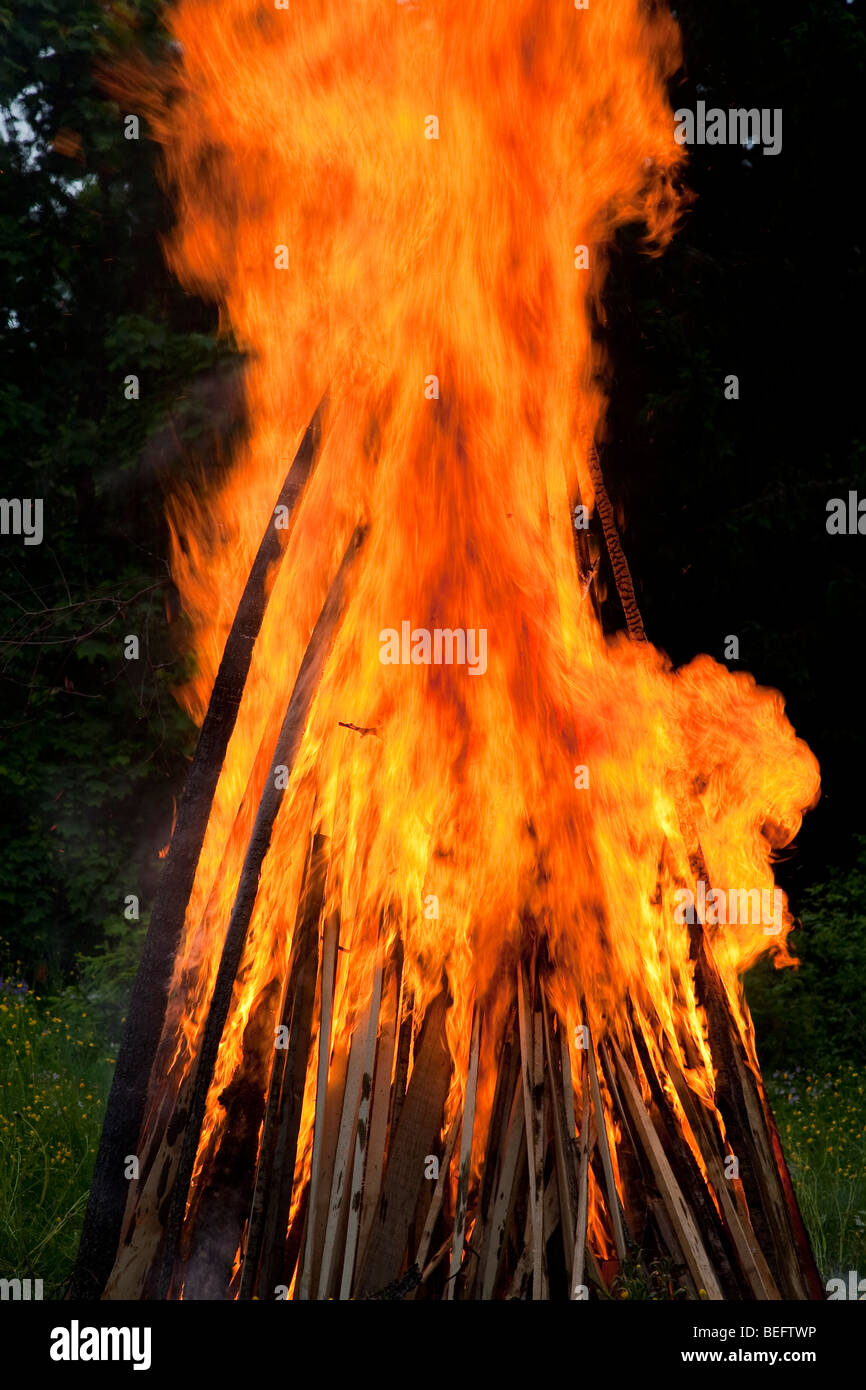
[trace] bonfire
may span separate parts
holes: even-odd
[[[73,1291],[113,1299],[597,1299],[640,1277],[658,1297],[722,1300],[820,1297],[822,1293],[760,1076],[742,976],[767,951],[784,967],[791,916],[772,867],[819,791],[816,760],[787,723],[780,695],[702,655],[678,670],[647,640],[603,472],[606,385],[612,373],[597,336],[607,264],[618,228],[641,223],[646,254],[660,254],[682,215],[686,169],[667,87],[680,62],[678,27],[664,7],[623,0],[581,8],[526,0],[267,4],[179,0],[169,15],[178,50],[172,71],[117,74],[161,143],[177,214],[169,262],[187,288],[220,303],[225,329],[244,353],[248,431],[225,481],[171,499],[172,566],[198,665],[180,700],[202,728],[165,862],[107,1115]],[[619,594],[619,628],[601,620],[604,574]]]

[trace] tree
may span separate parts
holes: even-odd
[[[154,849],[169,838],[172,808],[195,733],[169,694],[182,672],[182,653],[166,621],[177,607],[165,561],[164,488],[202,466],[211,437],[208,412],[192,379],[223,371],[229,349],[215,340],[215,311],[180,290],[164,266],[160,242],[172,215],[156,178],[156,149],[134,125],[99,84],[98,68],[128,45],[157,57],[167,49],[156,0],[134,6],[79,0],[35,0],[20,11],[0,10],[0,127],[3,204],[0,220],[0,428],[6,498],[42,499],[44,536],[40,545],[6,534],[0,550],[0,699],[3,711],[0,793],[7,812],[0,839],[6,948],[41,976],[69,971],[76,951],[94,949],[108,924],[122,925],[125,894],[136,893],[145,915],[159,864]]]

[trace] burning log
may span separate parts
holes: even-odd
[[[589,1086],[585,1090],[585,1095],[580,1136],[580,1161],[578,1191],[578,1199],[571,1284],[571,1300],[582,1298],[585,1290],[584,1281],[584,1272],[588,1210],[588,1171],[591,1146],[589,1132],[590,1106]]]
[[[277,530],[271,516],[255,558],[226,643],[193,760],[179,804],[171,846],[151,913],[150,925],[128,1011],[125,1036],[117,1060],[91,1186],[76,1268],[69,1290],[69,1298],[93,1297],[103,1288],[113,1259],[127,1197],[123,1172],[127,1155],[136,1151],[145,1105],[147,1082],[163,1026],[171,978],[185,914],[221,768],[238,713],[275,566],[279,564],[291,533],[289,524]],[[328,396],[322,399],[306,431],[282,487],[275,508],[283,508],[288,524],[294,516],[317,459]]]
[[[381,1031],[377,1048],[367,1157],[365,1166],[359,1241],[359,1249],[363,1252],[366,1248],[380,1194],[385,1164],[392,1073],[395,1049],[400,986],[398,953],[394,951],[391,958],[386,983],[387,998],[384,1013],[380,1018]]]
[[[458,1133],[461,1127],[459,1117],[454,1117],[446,1139],[438,1176],[414,1259],[414,1267],[421,1272],[421,1283],[432,1273],[436,1263],[436,1255],[428,1264],[428,1255],[433,1235],[442,1207],[450,1175],[450,1167]],[[450,1238],[443,1247],[446,1251],[452,1247]]]
[[[158,1288],[164,1298],[168,1291],[209,1090],[259,884],[262,863],[270,845],[273,827],[288,780],[272,777],[267,781],[254,823],[229,924],[207,1020],[198,1055],[194,1083],[183,1121],[184,1136],[174,1183],[165,1237],[162,1273]],[[272,767],[291,769],[344,600],[345,581],[364,536],[360,528],[354,534],[310,640],[309,645],[300,669],[273,754]]]
[[[449,1300],[455,1297],[455,1283],[461,1267],[466,1226],[467,1206],[475,1112],[481,1026],[481,1018],[476,1004],[473,1014],[473,1024],[464,1101],[456,1199],[454,1233],[452,1245],[450,1272],[446,1295]]]
[[[188,1212],[181,1261],[183,1285],[189,1299],[226,1299],[230,1292],[235,1252],[249,1212],[259,1143],[259,1130],[264,1115],[268,1065],[273,1041],[272,1021],[277,985],[273,981],[257,1000],[244,1033],[242,1061],[235,1078],[218,1099],[226,1115],[225,1129],[210,1162],[212,1179]]]
[[[322,945],[322,965],[320,975],[321,992],[320,997],[316,1103],[311,1172],[308,1194],[310,1216],[304,1251],[304,1257],[300,1288],[300,1299],[309,1299],[312,1285],[314,1262],[318,1254],[315,1229],[320,1186],[323,1175],[322,1149],[325,1141],[325,1117],[328,1083],[328,1071],[331,1047],[332,1015],[339,927],[339,919],[332,913],[325,921]],[[244,1259],[245,1273],[249,1254],[249,1246]]]
[[[352,1040],[332,1188],[332,1196],[325,1238],[325,1250],[319,1284],[319,1298],[328,1298],[338,1259],[337,1233],[345,1214],[346,1230],[342,1244],[345,1249],[340,1297],[347,1298],[351,1287],[357,1248],[364,1166],[367,1144],[367,1126],[372,1085],[382,983],[383,965],[380,958],[375,965],[372,992],[363,1020],[359,1025]],[[352,1166],[350,1200],[346,1203],[346,1180],[349,1175],[350,1151],[354,1143],[354,1158]]]
[[[758,1299],[778,1300],[780,1295],[750,1226],[747,1206],[742,1211],[729,1193],[722,1162],[725,1152],[716,1129],[704,1111],[701,1103],[691,1090],[668,1046],[665,1051],[667,1070],[707,1166],[714,1191],[721,1205],[726,1226],[736,1247],[737,1260],[748,1281],[752,1296]]]
[[[589,448],[589,470],[596,496],[597,506],[606,545],[629,636],[634,641],[646,641],[646,633],[636,599],[630,570],[620,541],[612,506],[604,482],[596,447],[594,443]]]
[[[521,1072],[524,1101],[528,1164],[530,1179],[530,1214],[532,1234],[532,1295],[534,1300],[543,1299],[545,1289],[544,1228],[545,1091],[542,1064],[541,1012],[537,1005],[533,1008],[524,971],[519,966],[517,989],[521,1054]]]
[[[710,1045],[716,1065],[716,1094],[727,1133],[746,1160],[743,1173],[744,1184],[748,1184],[758,1234],[774,1246],[786,1298],[823,1298],[823,1292],[770,1109],[745,1053],[727,992],[718,974],[704,923],[696,922],[691,932],[691,949],[697,998],[706,1012]],[[594,445],[590,452],[590,469],[599,500],[606,543],[631,640],[644,643],[646,636]],[[681,789],[676,799],[680,831],[693,875],[708,893],[711,880],[686,796]]]
[[[419,1037],[415,1063],[392,1140],[382,1193],[372,1226],[369,1243],[357,1283],[357,1291],[360,1296],[375,1294],[399,1277],[408,1246],[409,1228],[423,1178],[425,1158],[432,1150],[441,1127],[451,1070],[451,1063],[444,1041],[446,1000],[441,992],[428,1009]]]
[[[323,897],[325,841],[316,838],[282,1013],[297,1044],[273,1067],[241,1266],[240,1297],[267,1297],[271,1288],[300,1279],[298,1296],[349,1297],[463,1296],[496,1297],[552,1296],[551,1241],[563,1241],[562,1296],[585,1297],[584,1270],[587,1257],[595,1285],[602,1283],[588,1230],[591,1116],[595,1116],[598,1151],[608,1187],[606,1213],[622,1244],[621,1265],[628,1256],[629,1238],[619,1216],[619,1199],[596,1060],[596,1045],[605,1067],[607,1092],[619,1125],[627,1127],[659,1197],[644,1196],[663,1253],[688,1272],[687,1285],[696,1297],[779,1297],[767,1260],[729,1192],[695,1097],[678,1067],[667,1061],[673,1087],[682,1100],[721,1208],[722,1236],[713,1235],[719,1218],[708,1199],[690,1152],[671,1126],[665,1093],[637,1028],[630,1062],[613,1036],[582,1050],[576,1091],[582,1098],[580,1131],[576,1131],[570,1061],[557,1065],[553,1039],[559,1035],[561,1060],[570,1055],[563,1027],[549,1006],[539,980],[534,1008],[526,971],[521,972],[512,1007],[523,1020],[522,1047],[515,1047],[509,1027],[499,1054],[498,1078],[474,1215],[467,1204],[481,1016],[475,1015],[463,1112],[451,1125],[419,1242],[412,1248],[410,1225],[424,1185],[426,1156],[435,1151],[452,1069],[443,1033],[447,1002],[442,993],[427,1010],[403,1107],[387,1148],[382,1188],[367,1229],[362,1216],[370,1149],[367,1123],[375,1106],[375,1054],[385,966],[377,966],[364,1016],[356,1026],[346,1073],[331,1061],[331,1080],[338,1080],[342,1115],[332,1161],[322,1159],[328,1073],[330,989],[326,985],[335,952],[336,925],[326,925],[322,1010],[313,1162],[291,1228],[288,1223],[294,1156],[307,1053],[296,1041],[309,1035],[317,966],[316,927]],[[187,1238],[195,1257],[175,1266],[186,1296],[217,1296],[213,1279],[227,1296],[231,1266],[228,1250],[241,1239],[230,1221],[219,1265],[204,1235],[196,1248],[196,1228],[207,1231],[207,1204],[221,1201],[221,1172],[237,1173],[237,1162],[251,1153],[242,1134],[232,1133],[227,1165],[212,1164],[207,1189],[190,1208]],[[329,1175],[330,1200],[322,1254],[316,1256],[314,1189]],[[453,1231],[431,1260],[428,1253],[452,1182],[457,1179]],[[655,1120],[640,1093],[637,1058],[655,1096]],[[462,1260],[463,1235],[470,1218],[475,1228],[469,1269]],[[262,1078],[251,1075],[246,1092],[239,1082],[236,1099],[254,1091],[261,1114]],[[395,1034],[396,1006],[384,1031],[386,1066]],[[548,1127],[543,1118],[549,1106],[553,1172],[545,1182]],[[451,1167],[459,1129],[463,1132],[456,1174]],[[440,1285],[442,1261],[450,1251],[450,1268]],[[248,1110],[249,1124],[255,1124],[255,1104]]]
[[[286,1051],[268,1047],[276,980],[259,996],[250,1015],[234,1080],[218,1096],[227,1121],[220,1138],[201,1147],[202,1124],[241,962],[246,935],[283,790],[267,783],[252,829],[193,1074],[185,1083],[108,1288],[111,1297],[139,1290],[158,1297],[268,1297],[281,1288],[303,1298],[481,1297],[586,1297],[585,1272],[599,1291],[606,1286],[601,1264],[668,1258],[683,1287],[699,1298],[770,1298],[811,1289],[808,1255],[793,1228],[777,1151],[766,1140],[766,1114],[703,929],[691,931],[696,995],[706,1008],[724,1130],[747,1160],[740,1185],[728,1191],[718,1121],[688,1084],[663,1025],[630,1003],[624,1032],[578,1027],[580,1068],[573,1077],[570,1038],[548,995],[557,964],[534,926],[517,964],[497,1056],[497,1073],[474,1209],[468,1207],[481,1043],[481,1006],[475,1005],[461,1109],[451,1123],[432,1197],[425,1190],[425,1168],[440,1135],[453,1071],[445,1026],[449,1003],[443,990],[428,1008],[416,1040],[413,998],[405,970],[405,928],[396,934],[385,965],[383,916],[367,998],[348,1046],[334,1044],[334,1008],[340,913],[325,914],[319,967],[319,934],[330,873],[340,883],[331,840],[318,832],[312,841],[282,993],[280,1024],[289,1037]],[[343,602],[344,583],[362,542],[356,532],[314,632],[271,761],[292,766]],[[308,1105],[313,1115],[309,1166],[299,1152],[302,1115]],[[451,1233],[428,1255],[451,1206]],[[316,1068],[309,1067],[310,1042],[318,1028]],[[611,1249],[592,1247],[602,1225]],[[459,1128],[462,1135],[456,1172],[452,1162]],[[146,1196],[158,1178],[159,1203]],[[618,1164],[610,1138],[619,1133]],[[464,1249],[470,1222],[473,1251]]]
[[[579,1203],[577,1173],[575,1162],[576,1143],[575,1138],[574,1095],[565,1040],[558,1060],[551,1037],[552,1027],[549,1008],[542,986],[544,1038],[546,1073],[552,1082],[550,1089],[552,1103],[554,1148],[559,1195],[560,1224],[565,1262],[569,1268],[574,1261],[575,1251],[577,1211]],[[558,1061],[566,1067],[561,1076],[557,1077]]]
[[[617,1256],[621,1264],[626,1260],[626,1242],[619,1197],[614,1176],[611,1153],[599,1083],[595,1043],[586,1028],[586,1048],[590,1091],[597,1130],[599,1148]]]
[[[668,1213],[699,1293],[703,1292],[711,1299],[721,1299],[723,1294],[705,1249],[695,1221],[678,1184],[642,1100],[636,1084],[615,1042],[610,1040],[629,1113],[639,1133]]]
[[[317,970],[316,934],[325,891],[327,840],[319,834],[313,838],[279,1025],[287,1033],[287,1047],[274,1049],[266,1113],[259,1151],[255,1186],[244,1253],[240,1297],[252,1297],[262,1264],[261,1282],[266,1286],[282,1282],[285,1233],[288,1219],[312,1023]],[[323,953],[323,972],[328,969],[327,953]],[[236,1250],[243,1230],[242,1225],[235,1241]]]
[[[512,1226],[520,1195],[523,1177],[527,1170],[527,1149],[525,1141],[525,1106],[519,1076],[516,1081],[497,1188],[492,1192],[493,1206],[487,1225],[480,1263],[480,1297],[485,1301],[491,1299],[500,1277],[504,1257],[506,1253],[509,1230]],[[491,1159],[495,1151],[489,1151]]]

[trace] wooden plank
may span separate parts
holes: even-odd
[[[643,1150],[649,1161],[661,1196],[694,1280],[698,1289],[704,1289],[710,1301],[722,1301],[723,1293],[709,1260],[699,1232],[669,1163],[635,1082],[615,1041],[612,1037],[608,1042],[616,1067],[625,1100],[636,1128],[641,1137]]]
[[[242,1056],[229,1084],[219,1096],[224,1118],[218,1141],[205,1161],[206,1178],[197,1191],[188,1213],[182,1267],[183,1295],[188,1301],[229,1299],[234,1267],[250,1214],[261,1125],[265,1111],[268,1082],[274,1056],[274,1021],[278,1008],[282,983],[274,978],[259,995],[251,1008],[242,1039]]]
[[[463,1112],[454,1230],[449,1278],[446,1284],[445,1298],[449,1301],[454,1300],[456,1281],[462,1261],[466,1222],[466,1214],[470,1173],[479,1059],[481,1024],[480,1011],[476,1002],[473,1012],[473,1020]]]
[[[667,1069],[707,1167],[708,1173],[721,1206],[724,1219],[735,1246],[742,1270],[756,1299],[775,1301],[781,1297],[750,1224],[743,1220],[739,1209],[731,1195],[729,1181],[726,1177],[718,1149],[705,1119],[703,1103],[690,1088],[668,1045],[664,1050]]]
[[[261,1234],[249,1244],[249,1273],[244,1292],[252,1298],[252,1289],[261,1283],[267,1297],[273,1297],[273,1286],[287,1281],[284,1254],[310,1045],[318,966],[318,923],[324,897],[328,843],[326,836],[314,836],[310,858],[298,908],[298,923],[294,935],[283,1009],[283,1020],[290,1019],[288,1048],[274,1051],[274,1069],[271,1085],[279,1097],[275,1111],[269,1106],[272,1126],[259,1145],[262,1182],[257,1195],[261,1206]]]
[[[711,1194],[705,1177],[686,1138],[681,1119],[672,1102],[669,1086],[663,1085],[664,1061],[651,1055],[644,1028],[634,1010],[630,1008],[631,1022],[630,1039],[636,1066],[641,1069],[650,1091],[649,1110],[653,1124],[672,1171],[701,1235],[708,1258],[727,1300],[748,1297],[749,1289],[738,1267],[735,1248]]]
[[[554,1149],[559,1195],[562,1234],[566,1267],[570,1267],[573,1256],[577,1197],[577,1177],[574,1165],[573,1133],[570,1137],[567,1128],[564,1080],[558,1064],[558,1051],[553,1047],[551,1013],[542,982],[540,982],[543,1010],[544,1047],[552,1104]]]
[[[419,1243],[414,1263],[421,1272],[426,1271],[429,1250],[436,1224],[441,1211],[449,1177],[450,1167],[462,1116],[458,1113],[454,1118],[449,1128],[436,1182]]]
[[[746,1195],[751,1223],[762,1248],[774,1259],[773,1278],[785,1299],[823,1298],[824,1292],[804,1227],[769,1107],[748,1061],[724,984],[718,971],[705,927],[699,921],[690,931],[696,996],[707,1017],[708,1040],[715,1070],[715,1103],[724,1121],[726,1136],[739,1160],[741,1179]],[[701,846],[694,829],[683,822],[688,810],[680,818],[685,845],[693,844],[690,861],[697,865],[699,876],[706,873]]]
[[[563,1096],[565,1108],[566,1131],[573,1141],[576,1131],[576,1121],[574,1105],[574,1090],[570,1039],[568,1038],[565,1024],[561,1022],[559,1030],[562,1074],[563,1078]]]
[[[282,1097],[287,1065],[291,1056],[291,1068],[301,1065],[298,1045],[310,972],[314,955],[313,940],[324,895],[326,839],[320,836],[318,842],[314,841],[299,899],[297,922],[280,1016],[280,1025],[289,1031],[288,1048],[274,1050],[267,1105],[259,1148],[255,1184],[242,1266],[239,1298],[246,1299],[254,1297],[265,1236]],[[304,1053],[302,1064],[306,1075],[306,1057]]]
[[[356,1024],[351,1042],[331,1188],[330,1200],[318,1286],[317,1298],[322,1301],[331,1297],[340,1265],[341,1234],[347,1220],[346,1195],[350,1180],[349,1167],[351,1163],[359,1111],[364,1089],[364,1077],[368,1078],[367,1095],[371,1079],[372,1063],[367,1067],[371,1032],[374,1047],[378,1021],[378,1009],[381,996],[381,961],[375,967],[370,1001]],[[377,1014],[373,1018],[372,1009],[374,1001]],[[366,1137],[362,1135],[362,1148]]]
[[[530,1284],[533,1260],[532,1247],[532,1239],[533,1225],[531,1208],[527,1213],[523,1241],[523,1247],[515,1267],[505,1296],[507,1301],[517,1300],[523,1302],[527,1290]]]
[[[595,505],[602,528],[619,598],[621,602],[630,640],[641,642],[646,641],[646,636],[636,599],[629,567],[621,543],[611,502],[606,487],[596,446],[593,441],[588,448],[587,463],[595,495]]]
[[[590,1136],[590,1091],[587,1067],[584,1063],[582,1080],[584,1100],[580,1136],[580,1154],[578,1184],[578,1199],[571,1278],[571,1287],[570,1296],[572,1300],[582,1299],[584,1295],[584,1275],[588,1214],[588,1175],[590,1154],[592,1146]]]
[[[527,1217],[524,1240],[524,1247],[516,1266],[506,1298],[523,1300],[534,1264],[533,1245],[533,1236],[534,1226],[531,1213],[527,1211]],[[544,1191],[542,1224],[553,1235],[560,1217],[557,1182],[552,1176]]]
[[[497,1061],[497,1075],[483,1156],[478,1205],[473,1232],[473,1249],[479,1256],[464,1270],[462,1296],[466,1300],[474,1299],[482,1268],[482,1255],[485,1250],[497,1179],[504,1154],[507,1129],[515,1087],[519,1081],[520,1056],[519,1043],[515,1035],[517,1016],[515,999],[505,1019]]]
[[[521,1070],[525,1112],[525,1124],[529,1175],[530,1205],[533,1222],[532,1248],[533,1300],[543,1298],[544,1278],[543,1179],[543,1068],[541,1056],[542,1043],[540,1017],[531,1008],[527,981],[523,966],[519,962],[517,983],[519,1027],[522,1065]]]
[[[572,1238],[571,1249],[566,1251],[566,1266],[570,1271],[570,1300],[584,1299],[585,1282],[584,1275],[587,1250],[588,1198],[589,1163],[595,1140],[591,1133],[590,1086],[585,1051],[580,1051],[579,1057],[581,1092],[583,1096],[583,1108],[579,1139],[572,1138],[567,1150],[576,1155],[577,1163],[576,1191],[572,1199],[575,1215],[573,1228],[568,1229]],[[574,1136],[576,1131],[573,1076],[570,1041],[565,1026],[561,1025],[559,1030],[566,1132],[566,1136]],[[592,1268],[598,1269],[591,1256]]]
[[[304,1259],[306,1259],[308,1248],[312,1248],[310,1275],[310,1298],[317,1291],[324,1242],[330,1207],[331,1190],[349,1061],[349,1043],[335,1038],[332,1027],[332,1054],[328,1073],[322,1137],[319,1189],[316,1210],[310,1213],[305,1236]],[[300,1280],[296,1295],[300,1299]]]
[[[355,1148],[340,1295],[341,1301],[349,1298],[353,1280],[359,1232],[361,1205],[368,1134],[368,1123],[373,1083],[374,1065],[381,1000],[384,963],[381,954],[375,968],[372,993],[367,1015],[364,1066],[355,1135]]]
[[[533,1210],[536,1202],[535,1181],[534,1148],[532,1126],[532,1085],[533,1067],[530,1005],[525,977],[522,964],[518,962],[517,977],[518,1018],[521,1058],[521,1078],[524,1106],[524,1121],[529,1169],[530,1199]]]
[[[453,1237],[449,1235],[424,1268],[419,1281],[420,1285],[426,1283],[447,1254],[451,1246]]]
[[[764,1212],[770,1222],[775,1244],[780,1280],[787,1297],[807,1298],[816,1296],[817,1273],[809,1242],[793,1189],[776,1128],[770,1110],[739,1044],[734,1054],[741,1091],[745,1100],[751,1140],[751,1155],[747,1152],[745,1162],[741,1159],[741,1173],[751,1158],[757,1178],[764,1195]],[[823,1297],[824,1291],[818,1280],[817,1285]]]
[[[340,924],[340,913],[330,913],[325,920],[322,937],[322,962],[320,978],[320,1016],[318,1046],[316,1103],[308,1201],[308,1224],[298,1298],[304,1302],[310,1298],[314,1263],[317,1254],[316,1221],[322,1177],[322,1152],[325,1140],[325,1118],[329,1071],[336,964]]]
[[[374,1295],[399,1276],[407,1248],[409,1231],[423,1177],[425,1157],[432,1152],[442,1126],[442,1117],[450,1080],[452,1065],[445,1038],[446,996],[442,991],[430,1005],[418,1041],[414,1066],[396,1131],[392,1139],[382,1191],[357,1287],[361,1295]]]
[[[622,1266],[626,1257],[626,1245],[618,1194],[616,1188],[605,1118],[601,1098],[595,1049],[595,1042],[587,1025],[588,1045],[586,1052],[587,1067],[596,1121],[598,1143],[601,1158],[617,1256]]]
[[[526,1153],[525,1132],[525,1108],[520,1077],[515,1082],[511,1111],[507,1130],[502,1163],[494,1193],[490,1217],[485,1229],[480,1261],[479,1277],[482,1301],[492,1299],[504,1253],[506,1236],[511,1221]]]
[[[179,1103],[171,1122],[184,1132],[167,1211],[155,1296],[161,1300],[168,1296],[209,1091],[257,896],[262,867],[270,846],[273,827],[283,799],[287,780],[269,774],[258,806],[222,950],[220,962],[187,1099]],[[342,616],[348,579],[366,535],[360,526],[354,532],[322,608],[297,675],[272,758],[272,767],[293,767],[322,672]]]
[[[536,1002],[533,1017],[533,1088],[532,1092],[533,1110],[532,1124],[533,1142],[533,1161],[535,1172],[534,1189],[538,1203],[533,1213],[534,1224],[533,1235],[533,1300],[541,1300],[547,1298],[547,1276],[545,1254],[547,1236],[554,1228],[552,1223],[545,1223],[546,1213],[544,1179],[545,1139],[545,1099],[546,1093],[543,1054],[543,1028],[540,990],[536,984]],[[560,1208],[555,1204],[557,1217]]]
[[[276,566],[280,563],[291,530],[287,527],[276,530],[271,513],[226,641],[207,710],[177,810],[177,819],[153,904],[149,926],[127,1013],[126,1026],[113,1075],[69,1297],[75,1299],[99,1298],[116,1256],[129,1189],[124,1173],[126,1155],[140,1151],[139,1142],[145,1111],[149,1078],[163,1029],[176,956],[216,789],[241,702],[254,647],[263,620]],[[275,503],[286,507],[291,521],[318,457],[323,420],[327,405],[327,393],[321,400],[306,431]]]
[[[393,1066],[396,1040],[400,992],[399,959],[394,951],[386,980],[385,995],[381,1014],[382,1018],[381,1031],[377,1049],[367,1157],[363,1191],[359,1240],[359,1257],[363,1260],[380,1194],[384,1171]]]
[[[392,1136],[396,1133],[407,1087],[410,1056],[412,1047],[414,1024],[414,1000],[404,978],[401,979],[400,1022],[397,1047],[397,1053],[392,1091],[389,1131]],[[402,944],[400,950],[401,972],[402,976]]]

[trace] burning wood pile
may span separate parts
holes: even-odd
[[[741,975],[767,949],[784,965],[790,917],[772,877],[772,852],[792,838],[819,785],[815,760],[786,722],[780,697],[702,657],[678,672],[646,640],[594,441],[602,436],[604,361],[592,333],[615,229],[641,219],[656,249],[674,232],[682,161],[665,87],[680,58],[674,20],[633,0],[577,11],[526,0],[477,6],[312,3],[283,13],[246,0],[222,8],[184,0],[172,15],[181,55],[172,75],[126,77],[162,142],[179,209],[171,263],[190,287],[218,298],[247,361],[248,438],[217,495],[174,499],[174,567],[200,666],[183,700],[202,726],[155,904],[104,1130],[72,1294],[124,1299],[577,1299],[621,1295],[631,1278],[672,1299],[799,1299],[823,1296],[760,1077]],[[628,634],[603,631],[597,566],[605,546]],[[719,913],[721,901],[762,902],[773,894],[774,915]],[[279,456],[285,438],[302,440],[287,474]]]

